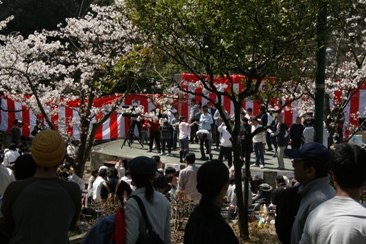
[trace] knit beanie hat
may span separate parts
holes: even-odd
[[[32,142],[31,154],[36,164],[42,167],[50,167],[60,165],[63,160],[65,156],[65,143],[62,137],[59,132],[52,130],[42,130],[35,136]]]

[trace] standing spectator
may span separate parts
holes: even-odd
[[[161,146],[160,141],[160,134],[159,129],[160,125],[158,121],[158,117],[153,117],[153,118],[146,121],[145,120],[144,126],[150,129],[150,135],[149,148],[148,152],[152,152],[152,150],[154,142],[154,140],[158,150],[158,153],[160,153]]]
[[[254,164],[251,165],[253,166],[259,166],[260,164],[260,168],[263,169],[265,165],[264,160],[264,146],[266,142],[265,131],[258,133],[252,138],[253,142],[254,151],[255,151],[256,160]],[[252,133],[262,126],[258,123],[258,121],[256,117],[252,116],[250,120],[251,120],[252,123],[251,132]]]
[[[93,201],[97,203],[99,203],[101,202],[101,198],[100,194],[102,185],[103,182],[107,180],[107,169],[105,168],[100,168],[98,172],[98,176],[93,183]]]
[[[207,130],[205,129],[201,129],[197,131],[196,135],[199,139],[200,143],[200,148],[201,156],[200,160],[206,160],[210,159],[205,155],[205,149],[206,149],[207,154],[211,157],[209,158],[212,159],[211,147],[212,141],[211,133]],[[205,144],[205,148],[204,147]]]
[[[273,151],[271,136],[270,132],[267,129],[266,134],[266,140],[268,145],[267,146],[267,151]],[[269,127],[271,126],[273,121],[274,121],[274,119],[271,114],[271,113],[267,111],[266,113],[267,115],[267,126]]]
[[[287,189],[286,181],[282,175],[277,175],[275,180],[276,188],[272,193],[271,196],[271,202],[274,206],[275,209],[277,206],[280,207],[282,201],[285,193]]]
[[[280,170],[281,170],[285,169],[284,164],[284,151],[286,147],[285,135],[286,133],[286,125],[283,123],[278,123],[277,126],[277,130],[276,132],[271,134],[276,140],[277,147],[278,147],[277,151],[278,168]]]
[[[74,165],[77,155],[78,148],[79,142],[76,140],[72,140],[70,144],[68,145],[66,150],[67,152],[67,158],[69,159],[68,162],[70,165]]]
[[[11,143],[14,143],[17,147],[19,143],[20,142],[21,132],[20,128],[22,127],[23,123],[21,120],[18,120],[16,119],[15,118],[13,127],[11,129]]]
[[[157,170],[157,165],[155,160],[144,156],[140,156],[131,160],[129,164],[129,171],[130,169],[132,179],[137,188],[131,195],[135,195],[141,199],[145,209],[148,218],[153,228],[153,229],[166,244],[170,244],[170,208],[168,200],[160,193],[155,191],[152,185],[153,179]],[[135,244],[142,236],[142,243],[146,237],[146,225],[138,204],[135,199],[129,198],[126,204],[126,244]]]
[[[335,145],[335,150],[331,153],[330,162],[331,173],[334,184],[336,188],[336,196],[333,198],[321,204],[311,212],[306,221],[304,231],[300,243],[349,243],[366,244],[366,207],[360,203],[360,191],[366,179],[366,151],[358,145],[353,145],[346,143]]]
[[[172,138],[173,142],[172,140],[172,150],[177,150],[177,145],[179,134],[179,113],[175,112],[177,113],[174,113],[174,118],[172,120],[173,135]]]
[[[130,128],[131,128],[130,140],[130,144],[132,144],[135,128],[136,126],[138,130],[138,137],[140,142],[141,140],[141,124],[139,121],[139,116],[141,115],[133,112],[133,114],[131,114],[131,124]],[[133,111],[137,110],[137,109],[139,105],[139,101],[138,99],[134,99],[132,102],[132,109]]]
[[[7,233],[10,238],[10,243],[69,243],[68,231],[74,227],[80,215],[81,205],[81,192],[79,186],[74,182],[59,180],[56,173],[58,167],[63,161],[65,156],[66,150],[65,144],[59,132],[51,130],[45,130],[38,133],[32,141],[31,155],[36,163],[37,167],[34,177],[24,180],[12,182],[7,188],[4,194],[3,203],[1,209],[4,215],[4,218],[0,225],[0,231]]]
[[[159,128],[160,132],[160,136],[162,148],[161,148],[162,150],[161,155],[164,155],[166,146],[167,146],[168,153],[165,155],[170,156],[171,156],[171,135],[172,127],[171,125],[166,118],[163,118],[162,120],[162,124]]]
[[[116,168],[118,173],[118,177],[121,178],[124,176],[125,176],[125,170],[126,172],[125,166],[125,162],[127,162],[127,160],[125,159],[120,158],[116,164],[115,167]]]
[[[205,163],[200,167],[197,173],[197,189],[202,195],[199,205],[193,211],[190,216],[185,229],[184,243],[189,244],[213,243],[220,244],[226,244],[239,243],[232,229],[222,217],[220,213],[221,209],[222,200],[226,194],[228,187],[229,175],[227,167],[218,160],[213,160]]]
[[[305,126],[306,126],[303,131],[302,137],[304,142],[304,144],[309,143],[314,141],[314,134],[313,119],[309,119],[311,120],[307,120]]]
[[[148,144],[149,134],[149,128],[146,126],[144,126],[145,121],[146,123],[146,118],[145,116],[141,116],[140,121],[141,131],[140,129],[141,135],[140,145],[141,144]]]
[[[208,110],[208,112],[212,117],[213,120],[214,115],[217,110],[217,109],[212,106],[210,102],[207,102],[206,105],[205,105]],[[216,143],[215,138],[216,140],[216,133],[217,127],[214,121],[211,125],[211,131],[212,135],[213,143]]]
[[[87,199],[86,204],[87,202],[86,206],[87,208],[87,204],[92,202],[93,196],[93,184],[96,179],[98,176],[98,169],[97,171],[96,169],[91,172],[91,175],[88,180],[88,185],[87,190],[86,201]]]
[[[268,124],[268,116],[266,111],[266,107],[263,105],[261,105],[259,109],[259,113],[256,117],[258,121],[259,119],[259,123],[262,127],[266,127]]]
[[[338,124],[337,122],[336,130],[333,136],[335,143],[338,144],[343,142],[343,125],[340,121]]]
[[[108,176],[108,180],[104,182],[102,182],[101,187],[100,195],[103,203],[107,200],[109,194],[111,193],[115,193],[116,189],[117,185],[118,187],[117,192],[117,196],[120,202],[121,206],[123,205],[125,199],[130,195],[132,191],[129,185],[124,181],[119,179],[118,174],[118,172],[116,168],[110,167],[107,172]]]
[[[225,157],[228,161],[228,163],[229,169],[232,165],[232,147],[231,136],[230,132],[234,125],[234,121],[230,120],[229,121],[229,125],[228,129],[224,122],[218,127],[218,131],[221,133],[222,133],[220,150],[218,160],[221,162],[223,162],[223,158],[225,155]]]
[[[278,125],[280,124],[284,124],[281,126],[285,127],[283,128],[284,134],[284,144],[282,144],[282,146],[285,145],[285,149],[287,147],[289,140],[288,132],[288,128],[286,124],[284,123],[283,122],[283,118],[281,115],[277,115],[272,123],[271,129],[268,129],[266,130],[271,132],[269,133],[274,133],[275,134],[278,130]],[[277,137],[275,137],[271,134],[272,144],[273,142],[274,148],[274,154],[271,156],[274,157],[278,157],[278,152]]]
[[[183,159],[187,154],[189,150],[189,148],[188,137],[191,131],[191,127],[199,122],[195,121],[195,122],[189,124],[186,122],[185,121],[186,117],[184,116],[180,116],[179,131],[180,152],[180,162],[183,162]]]
[[[252,142],[248,139],[248,138],[251,132],[251,127],[248,122],[248,120],[245,116],[243,119],[242,117],[242,123],[240,127],[239,137],[240,137],[241,156],[241,160],[243,160],[244,162],[246,152],[247,144]]]
[[[211,132],[211,124],[213,124],[213,120],[212,116],[208,113],[208,109],[206,108],[205,108],[202,110],[203,112],[200,117],[199,122],[199,129],[204,129],[210,132]]]
[[[192,123],[192,127],[190,131],[190,138],[189,142],[192,143],[194,143],[194,138],[198,129],[198,123],[194,123],[194,122],[198,122],[200,117],[201,113],[200,109],[195,99],[192,98],[190,101],[190,108],[189,117],[188,119],[189,123]],[[198,143],[198,139],[196,137],[195,142]]]
[[[251,107],[250,107],[246,109],[246,113],[245,116],[248,120],[249,125],[251,125],[251,121],[250,120],[251,116],[253,116],[253,111]]]
[[[293,123],[290,127],[290,136],[291,148],[294,149],[300,149],[302,140],[302,136],[304,128],[304,127],[301,123],[301,117],[297,116],[296,119],[295,123]]]
[[[291,233],[292,229],[299,207],[302,198],[298,191],[301,185],[299,184],[293,187],[287,188],[284,193],[283,198],[276,207],[276,215],[275,222],[276,232],[278,237],[282,244],[291,244]]]
[[[185,158],[186,166],[186,168],[180,171],[180,172],[178,180],[178,192],[182,192],[186,195],[185,196],[192,200],[197,201],[201,198],[201,194],[197,191],[196,184],[197,186],[197,180],[196,176],[197,174],[198,168],[195,164],[195,154],[193,153],[188,153]]]
[[[3,166],[11,168],[13,167],[16,160],[20,155],[18,151],[16,149],[16,145],[13,143],[11,143],[9,147],[9,151],[8,151],[4,154],[3,165]]]
[[[221,134],[218,130],[218,128],[222,123],[223,122],[223,118],[222,118],[219,110],[217,109],[213,117],[214,121],[215,119],[216,131],[216,136],[215,141],[216,143],[215,150],[219,150],[219,146]],[[228,113],[225,109],[225,104],[222,104],[221,109],[222,107],[222,112],[224,115],[227,120],[229,118],[229,114]]]
[[[301,149],[285,149],[285,155],[288,157],[293,159],[294,175],[296,179],[301,185],[298,192],[303,196],[292,228],[291,241],[292,244],[299,243],[304,229],[305,221],[312,210],[325,201],[335,196],[334,188],[330,186],[330,182],[328,174],[329,164],[329,151],[321,144],[314,142],[310,142],[303,145]]]
[[[31,133],[32,136],[34,136],[39,132],[42,130],[46,129],[45,124],[44,126],[42,120],[37,118],[36,121],[36,125],[33,129]]]

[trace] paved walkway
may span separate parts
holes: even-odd
[[[113,141],[98,145],[93,147],[91,162],[91,167],[97,167],[102,164],[108,161],[114,161],[118,158],[124,158],[130,161],[133,157],[144,155],[150,157],[156,155],[160,155],[155,148],[152,152],[148,152],[148,145],[144,145],[143,147],[136,141],[129,147],[127,141],[121,150],[121,147],[124,141],[123,139]],[[255,175],[259,175],[263,176],[267,172],[274,172],[276,176],[278,174],[282,174],[287,176],[291,178],[293,177],[293,168],[289,158],[285,158],[285,170],[280,171],[276,169],[278,167],[277,158],[272,158],[273,152],[266,151],[265,156],[265,168],[261,169],[258,167],[251,167],[252,176]],[[180,163],[179,155],[179,151],[177,150],[172,152],[172,156],[167,156],[165,155],[161,156],[161,161],[165,164],[170,164],[179,165],[182,169],[185,165],[184,163]],[[198,144],[190,144],[190,152],[194,152],[196,154],[196,158],[200,158],[201,156]],[[217,159],[219,151],[213,151],[213,159]],[[201,165],[205,161],[196,160],[196,165]],[[255,161],[254,152],[251,158],[252,163]],[[224,163],[227,164],[226,160]]]

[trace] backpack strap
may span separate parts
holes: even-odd
[[[118,181],[115,188],[114,194],[118,195],[117,194],[117,192],[122,180],[121,179],[119,180]],[[106,182],[105,180],[103,183],[104,187],[105,186],[109,193],[111,193],[111,191]]]
[[[115,193],[114,191],[115,195],[117,195],[117,192],[120,185],[122,181],[120,178],[117,183],[115,189]]]
[[[105,180],[102,184],[104,185],[102,186],[105,186],[108,191],[109,194],[111,191],[106,182]]]
[[[149,220],[147,215],[146,210],[142,201],[141,198],[136,195],[131,195],[130,198],[132,198],[137,202],[141,212],[145,221],[146,229],[147,234],[148,232],[148,230],[152,229],[152,226]]]

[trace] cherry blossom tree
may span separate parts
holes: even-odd
[[[238,197],[240,235],[245,239],[248,238],[247,207],[243,204],[247,202],[248,196],[242,197],[242,176],[245,181],[244,189],[248,189],[248,181],[250,174],[250,154],[248,153],[245,160],[245,175],[241,175],[243,163],[240,159],[239,143],[238,136],[240,125],[240,114],[244,100],[258,93],[263,80],[272,75],[281,61],[291,62],[294,58],[305,57],[313,43],[312,38],[317,31],[314,24],[318,5],[316,1],[273,1],[269,2],[247,1],[216,1],[212,0],[194,1],[149,1],[129,0],[131,8],[135,10],[131,15],[137,26],[146,35],[152,46],[168,55],[174,63],[184,67],[185,71],[195,75],[199,82],[178,82],[170,87],[167,91],[179,94],[178,90],[185,93],[188,97],[201,96],[214,105],[221,112],[221,117],[225,118],[222,106],[224,97],[230,100],[234,108],[235,126],[231,132],[233,146],[236,186]],[[239,89],[234,83],[231,74],[239,74],[247,77],[241,80]],[[215,79],[228,79],[228,87],[222,87]],[[210,98],[209,93],[215,93],[218,100]],[[247,138],[250,142],[253,135],[260,131],[256,131]],[[187,89],[188,83],[194,87]],[[230,122],[225,119],[226,126]],[[280,85],[279,79],[276,85]]]
[[[68,126],[79,126],[81,135],[79,149],[77,154],[75,170],[80,177],[83,173],[85,163],[90,154],[97,128],[104,122],[117,110],[128,92],[134,89],[135,82],[130,79],[131,72],[138,75],[143,56],[138,50],[142,45],[130,21],[126,18],[128,11],[123,2],[119,2],[112,6],[102,7],[95,5],[91,5],[91,11],[83,17],[66,19],[66,26],[59,25],[58,30],[37,32],[24,38],[20,35],[1,36],[0,40],[3,44],[0,48],[0,87],[8,97],[20,102],[35,114],[39,114],[43,116],[48,127],[52,129],[58,128],[66,137],[71,137],[64,128]],[[77,108],[73,108],[78,114],[80,119],[67,120],[60,117],[55,125],[50,119],[68,102],[76,99],[80,101]],[[113,94],[116,87],[124,84],[126,88],[124,95],[110,104],[100,107],[93,107],[93,100],[104,95]]]
[[[361,129],[362,125],[356,125],[349,122],[344,118],[349,117],[354,121],[366,115],[359,112],[351,114],[348,114],[347,108],[350,104],[352,97],[356,95],[361,88],[365,86],[365,65],[366,51],[365,53],[366,41],[364,34],[366,25],[363,16],[363,10],[366,8],[365,1],[354,1],[354,4],[341,8],[335,8],[333,5],[333,11],[330,11],[328,18],[328,25],[330,28],[330,37],[328,42],[327,65],[325,85],[325,106],[324,110],[325,126],[329,133],[328,142],[329,146],[333,144],[332,137],[336,131],[336,127],[341,124],[344,130],[350,131],[352,136]],[[283,66],[288,70],[298,70],[297,75],[288,79],[290,84],[297,87],[296,90],[288,90],[285,85],[281,87],[277,93],[275,88],[269,86],[264,93],[266,97],[275,97],[292,101],[294,97],[300,98],[295,109],[301,114],[314,111],[315,103],[315,81],[312,74],[315,73],[315,59],[310,56],[308,58],[288,63]],[[365,108],[360,107],[363,112]]]

